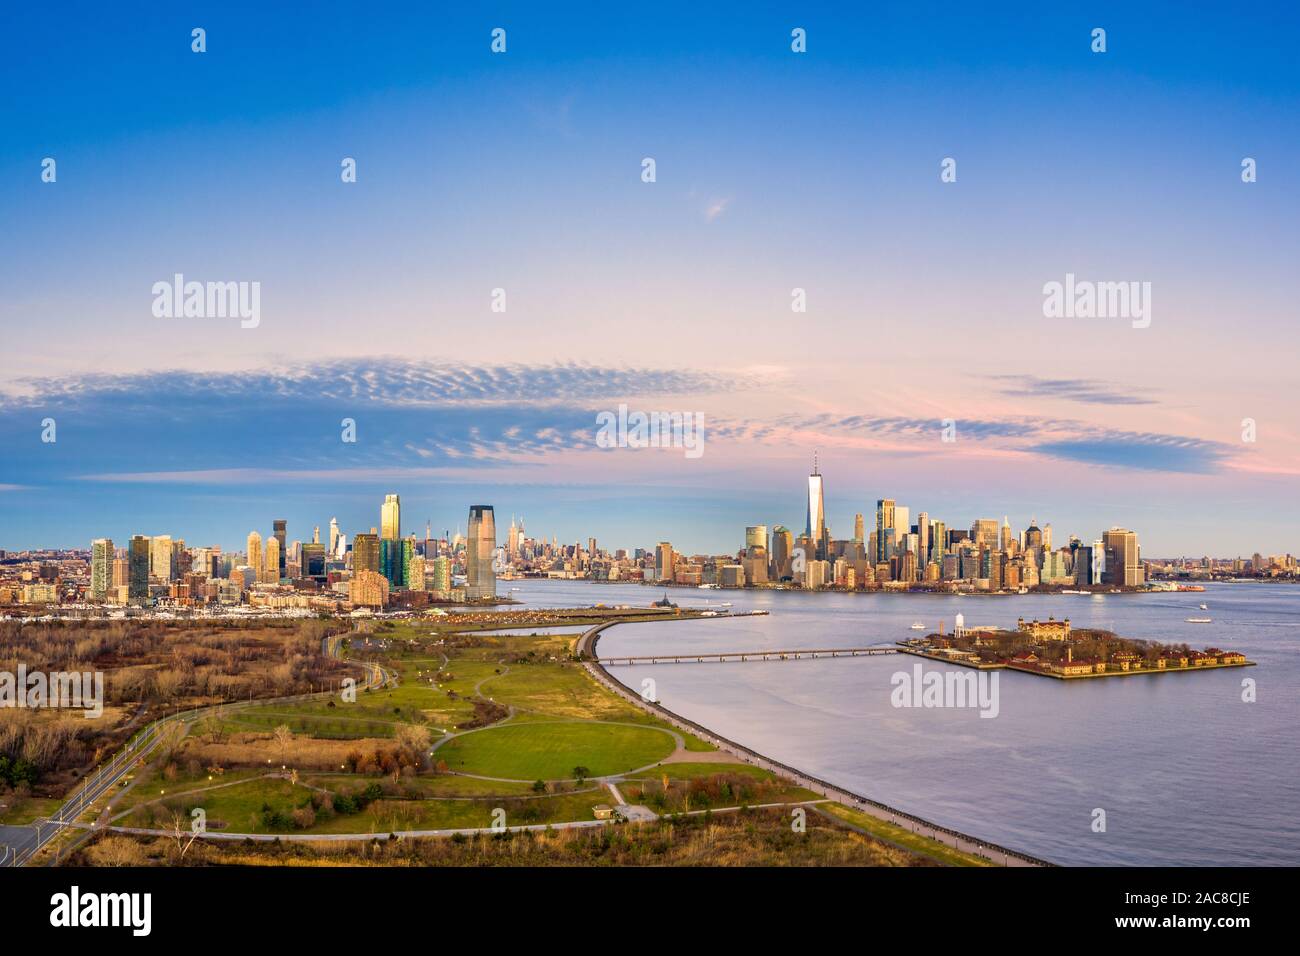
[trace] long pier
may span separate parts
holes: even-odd
[[[896,647],[869,647],[739,651],[716,653],[694,653],[672,652],[653,655],[600,657],[597,662],[603,666],[624,666],[641,664],[732,662],[871,656],[899,653]]]

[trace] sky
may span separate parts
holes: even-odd
[[[1295,552],[1300,519],[1300,412],[1295,401],[1300,190],[1288,166],[1300,155],[1298,13],[1276,4],[1237,13],[1205,4],[1134,4],[876,5],[852,12],[832,5],[538,5],[313,4],[309,13],[247,4],[70,4],[14,7],[0,39],[0,483],[0,548],[85,547],[93,537],[159,533],[232,548],[284,517],[296,539],[336,517],[348,535],[376,525],[384,493],[401,493],[406,529],[463,529],[470,504],[494,504],[501,527],[520,514],[529,533],[633,549],[669,539],[682,551],[735,551],[750,523],[804,528],[806,475],[818,455],[832,534],[842,536],[884,496],[960,528],[981,517],[1053,524],[1056,541],[1121,525],[1138,531],[1145,556]],[[628,408],[703,415],[705,450],[597,447],[597,414]],[[1044,286],[1073,275],[1084,281],[1150,283],[1149,325],[1125,317],[1045,316]],[[189,281],[259,283],[259,319],[156,316],[153,287],[179,273]],[[506,52],[492,53],[492,29],[506,30]],[[806,30],[807,52],[791,51],[793,29]],[[193,28],[206,30],[206,52],[191,51]],[[356,160],[356,182],[341,181],[343,159]],[[1254,159],[1257,181],[1242,182],[1242,159]],[[955,159],[956,181],[941,181],[943,160]],[[343,419],[356,421],[356,442],[343,442]]]

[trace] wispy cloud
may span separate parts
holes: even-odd
[[[1146,405],[1155,404],[1156,400],[1133,389],[1123,390],[1110,383],[1086,379],[1055,379],[1018,375],[997,375],[990,378],[1003,384],[999,391],[1005,396],[1056,399],[1087,404],[1108,405]]]
[[[712,223],[722,216],[727,211],[732,201],[729,197],[727,198],[713,198],[706,203],[704,211],[704,216],[706,221]]]

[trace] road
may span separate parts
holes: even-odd
[[[22,866],[74,822],[101,797],[111,791],[126,775],[149,757],[166,737],[165,731],[172,725],[178,724],[187,727],[202,716],[218,709],[227,712],[279,703],[289,703],[331,697],[335,690],[318,693],[223,703],[176,713],[152,722],[136,734],[108,762],[97,767],[83,782],[82,786],[51,816],[27,826],[0,828],[0,866]],[[367,679],[358,689],[383,687],[396,680],[395,675],[378,664],[359,662],[367,670]],[[322,638],[322,653],[330,657],[339,658],[342,635]]]

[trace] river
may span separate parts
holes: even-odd
[[[1209,585],[1204,593],[985,596],[668,589],[669,598],[683,606],[768,610],[769,616],[618,625],[602,635],[598,654],[865,646],[909,638],[914,620],[950,631],[958,611],[967,623],[1014,627],[1017,616],[1070,618],[1073,625],[1109,629],[1124,636],[1241,651],[1259,667],[1067,682],[1013,672],[999,672],[998,716],[989,720],[972,708],[894,708],[892,674],[911,669],[920,659],[904,655],[766,662],[642,665],[612,668],[612,674],[637,689],[650,677],[664,706],[754,750],[876,800],[953,828],[1059,863],[1077,865],[1300,865],[1300,586],[1243,583]],[[645,606],[663,590],[630,584],[530,580],[498,583],[532,607],[573,607],[598,603]],[[1256,702],[1243,701],[1243,679],[1256,682]],[[1212,616],[1213,624],[1187,624],[1186,617]],[[1105,831],[1097,830],[1098,810],[1104,811]],[[926,670],[947,666],[925,661]]]

